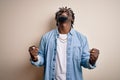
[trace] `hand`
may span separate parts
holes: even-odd
[[[96,62],[98,58],[99,54],[99,50],[95,48],[94,48],[90,50],[90,56],[89,63],[92,65],[94,65]]]
[[[37,57],[38,53],[38,48],[37,47],[33,45],[34,46],[29,47],[29,52],[32,60],[36,62],[38,59]]]

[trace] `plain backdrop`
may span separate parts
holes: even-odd
[[[84,69],[83,67],[83,72],[84,80],[120,80],[120,60],[119,62],[120,56],[120,0],[0,0],[0,80],[42,80],[43,74],[43,67],[39,68],[35,67],[31,65],[29,60],[30,58],[28,51],[28,47],[32,45],[34,45],[38,46],[42,35],[54,28],[56,27],[54,18],[55,14],[59,7],[62,7],[67,6],[73,9],[76,18],[75,19],[74,28],[78,31],[82,33],[87,36],[89,44],[90,49],[93,48],[98,48],[100,51],[100,55],[98,60],[96,69],[92,70]]]

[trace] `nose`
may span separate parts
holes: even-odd
[[[66,14],[65,12],[60,15],[67,17],[68,16],[67,13]]]

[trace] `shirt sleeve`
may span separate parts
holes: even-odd
[[[87,64],[89,69],[94,69],[96,66],[96,64],[92,65],[88,62],[90,61],[88,59]]]
[[[93,69],[96,67],[96,64],[92,66],[89,62],[90,56],[89,48],[87,38],[85,36],[83,39],[83,46],[82,51],[81,64],[84,68]]]
[[[44,36],[43,36],[40,42],[38,54],[37,58],[38,56],[38,61],[35,62],[30,59],[31,63],[32,64],[36,66],[37,67],[43,66],[44,65],[44,61],[45,51],[45,41]]]
[[[38,61],[34,62],[34,61],[31,60],[33,59],[30,59],[31,63],[32,64],[38,67],[39,67],[40,63],[40,57],[41,56],[37,55]]]

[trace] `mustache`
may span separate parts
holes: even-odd
[[[67,21],[68,19],[69,18],[65,16],[62,16],[58,17],[58,22],[63,23]]]

